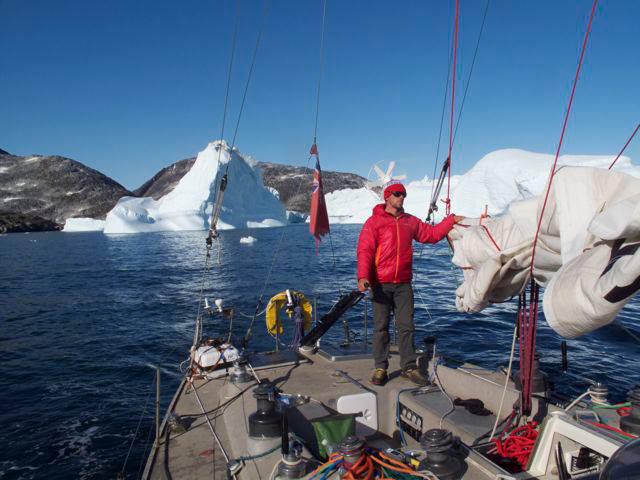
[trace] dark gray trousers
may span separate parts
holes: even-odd
[[[373,354],[376,368],[388,369],[389,345],[389,327],[391,310],[393,309],[398,333],[397,343],[399,347],[400,359],[400,365],[403,370],[416,366],[416,355],[414,345],[414,333],[415,329],[413,320],[414,308],[413,288],[410,283],[395,284],[390,283],[372,285],[373,299],[373,315],[374,321]]]

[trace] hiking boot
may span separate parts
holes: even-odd
[[[422,386],[426,386],[429,384],[428,379],[424,377],[420,371],[415,367],[411,367],[402,371],[401,376],[409,380],[418,385]]]
[[[374,385],[378,386],[382,386],[386,383],[388,379],[388,375],[386,370],[382,368],[375,368],[370,379],[371,383]]]

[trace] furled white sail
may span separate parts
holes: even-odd
[[[534,259],[534,276],[536,281],[545,288],[543,302],[545,317],[552,328],[563,337],[574,338],[612,322],[620,310],[640,288],[640,179],[617,172],[587,167],[563,167],[556,172],[542,221]],[[491,303],[504,301],[521,292],[529,279],[534,237],[544,197],[513,203],[504,215],[492,218],[467,220],[466,226],[456,226],[450,234],[454,249],[453,263],[463,269],[464,281],[456,291],[456,305],[460,311],[478,312]]]

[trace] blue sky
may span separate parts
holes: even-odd
[[[56,154],[73,158],[107,174],[129,188],[136,188],[163,166],[195,154],[220,133],[227,65],[236,2],[232,1],[35,1],[0,0],[0,147],[14,154]],[[323,168],[355,172],[366,176],[372,162],[394,160],[411,179],[432,173],[447,69],[448,40],[453,1],[329,0],[318,141]],[[453,155],[453,173],[463,173],[488,152],[502,148],[519,148],[548,153],[555,152],[592,0],[548,1],[492,0]],[[272,0],[237,142],[240,149],[260,160],[305,165],[313,131],[322,0]],[[637,30],[640,1],[601,1],[594,24],[562,153],[583,154],[616,154],[640,119],[640,59]],[[259,0],[240,0],[240,30],[230,98],[228,133],[236,118],[263,5]],[[463,93],[486,0],[461,0],[458,93]],[[640,163],[640,140],[634,140],[626,154]]]

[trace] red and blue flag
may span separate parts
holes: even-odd
[[[319,156],[315,142],[311,148],[310,155],[316,157],[316,163],[313,175],[310,216],[310,232],[315,237],[317,246],[322,237],[330,232],[329,220],[323,191],[321,171]]]

